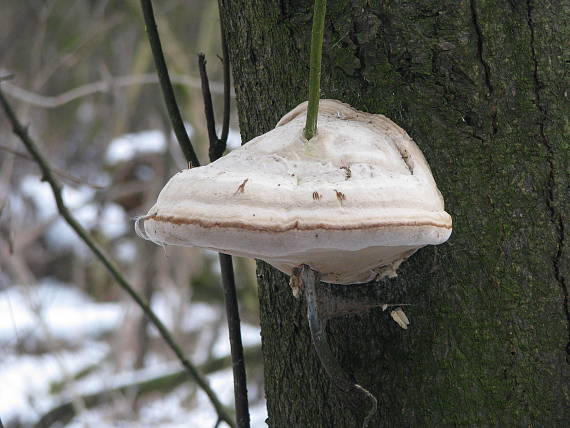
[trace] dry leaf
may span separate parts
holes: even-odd
[[[403,308],[399,307],[391,311],[391,315],[394,320],[401,328],[406,329],[410,322],[406,315],[402,309]]]
[[[289,285],[292,291],[292,293],[295,298],[299,298],[302,289],[304,284],[299,275],[300,275],[300,270],[294,269],[292,274],[290,277]]]

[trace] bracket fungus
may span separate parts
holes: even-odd
[[[406,132],[383,115],[362,112],[336,100],[320,100],[317,135],[308,142],[302,135],[308,103],[302,103],[284,116],[271,131],[254,139],[209,165],[182,171],[171,178],[144,219],[144,235],[156,243],[202,247],[233,255],[262,259],[288,275],[299,265],[306,264],[319,273],[322,281],[341,284],[361,283],[385,276],[394,276],[399,264],[421,247],[445,242],[451,234],[452,223],[423,154]]]

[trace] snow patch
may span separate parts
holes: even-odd
[[[65,204],[84,228],[89,230],[99,226],[103,234],[111,239],[121,236],[129,230],[128,223],[128,218],[123,208],[116,203],[107,203],[101,208],[95,203],[91,202],[95,194],[95,190],[86,186],[79,186],[75,188],[68,186],[62,186],[62,196]],[[40,220],[46,222],[56,218],[48,228],[45,233],[46,240],[52,249],[60,250],[69,248],[75,250],[84,256],[90,254],[85,245],[63,219],[59,218],[56,204],[49,183],[41,182],[38,176],[29,175],[22,178],[20,190],[24,196],[32,201],[36,209],[37,215]]]
[[[230,127],[228,134],[227,147],[230,151],[235,149],[241,146],[242,144],[241,134],[240,134],[239,130],[234,129]]]
[[[152,130],[147,130],[135,133],[127,134],[121,136],[111,141],[105,154],[105,161],[110,165],[128,161],[143,153],[161,153],[165,151],[166,147],[166,140],[163,132],[159,130],[154,129]]]
[[[49,410],[57,401],[49,392],[50,383],[61,381],[62,377],[62,365],[68,373],[74,373],[87,366],[98,362],[108,353],[108,346],[93,342],[86,345],[79,352],[59,352],[56,357],[53,353],[40,356],[24,355],[8,355],[2,357],[0,367],[0,414],[5,422],[11,419],[17,418],[22,422],[32,423],[42,414]]]
[[[88,335],[95,335],[101,332],[107,331],[119,325],[123,315],[123,310],[118,303],[96,303],[78,289],[51,280],[47,280],[35,286],[25,286],[17,285],[0,292],[0,341],[11,341],[18,337],[34,335],[40,338],[45,337],[42,322],[53,338],[64,339],[70,341],[81,340]]]

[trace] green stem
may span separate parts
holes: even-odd
[[[326,9],[326,0],[315,0],[311,44],[310,64],[309,93],[306,124],[304,131],[304,136],[308,141],[316,135],[317,127],[317,122],[320,94],[321,61],[322,55],[322,49],[324,30],[324,24]]]

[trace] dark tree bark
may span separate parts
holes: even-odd
[[[570,108],[569,104],[570,8],[569,0],[523,1],[441,0],[421,1],[329,0],[324,47],[322,97],[339,99],[365,111],[385,114],[405,129],[419,145],[428,160],[454,222],[454,232],[448,244],[423,249],[402,265],[398,278],[382,282],[393,301],[411,303],[405,310],[412,322],[408,331],[400,330],[385,311],[372,310],[362,316],[348,316],[330,323],[331,344],[342,365],[379,398],[379,412],[371,426],[568,426],[570,419],[570,367],[568,293],[569,258],[568,221],[570,210]],[[271,129],[282,115],[306,99],[312,1],[219,0],[230,50],[244,142]],[[264,361],[270,427],[360,427],[367,403],[352,409],[333,387],[317,359],[309,337],[304,299],[294,299],[285,276],[261,262],[258,267]]]

